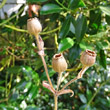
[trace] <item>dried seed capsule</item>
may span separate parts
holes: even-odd
[[[83,65],[84,66],[88,66],[88,67],[92,66],[95,62],[96,58],[96,53],[95,52],[90,50],[88,50],[84,51],[81,55],[80,60]]]
[[[67,68],[67,64],[65,59],[61,53],[57,54],[55,54],[52,59],[52,67],[55,71],[59,73],[64,72]]]
[[[42,27],[38,19],[36,18],[31,18],[27,20],[27,29],[30,34],[35,35],[42,31]]]

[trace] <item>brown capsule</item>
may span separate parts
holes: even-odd
[[[93,65],[95,63],[96,57],[96,53],[93,51],[87,49],[87,50],[84,51],[81,55],[80,60],[84,67],[85,66],[89,66],[89,67]]]
[[[38,19],[36,18],[31,18],[27,20],[27,29],[30,34],[35,35],[42,31],[42,27]]]
[[[52,67],[55,71],[59,73],[64,72],[67,68],[67,64],[65,59],[61,53],[57,54],[55,54],[52,59]]]

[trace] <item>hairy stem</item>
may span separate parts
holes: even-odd
[[[55,103],[54,110],[57,110],[58,104],[57,106],[58,100],[58,96],[54,95],[54,101]]]

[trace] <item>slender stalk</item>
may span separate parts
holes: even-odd
[[[63,87],[60,91],[64,90],[65,88],[78,79],[76,76],[75,78],[71,80],[65,85]]]
[[[62,76],[62,72],[60,73],[58,73],[57,85],[57,91],[59,88],[59,84],[60,86]]]
[[[89,67],[87,66],[83,66],[81,70],[78,74],[77,78],[79,79],[82,78],[82,77],[85,72]]]
[[[92,97],[87,104],[86,108],[84,109],[87,110],[88,108],[88,107],[94,99],[99,92],[102,87],[110,80],[110,77],[107,81],[103,82],[97,90],[93,95]]]
[[[64,90],[65,88],[78,79],[82,78],[82,76],[84,73],[88,68],[87,66],[84,66],[80,72],[79,71],[78,76],[71,80],[65,85],[64,86],[60,91]]]
[[[54,90],[52,83],[49,76],[47,66],[43,55],[40,55],[41,58],[43,63],[46,74],[47,78],[52,89]],[[35,35],[36,39],[39,52],[41,49],[39,41],[39,35],[37,34]]]
[[[18,15],[23,12],[24,8],[23,6],[20,11],[16,14],[4,21],[5,22],[0,23],[0,27],[1,26],[5,24],[14,18]]]
[[[35,36],[37,44],[38,50],[40,51],[41,50],[39,40],[39,34],[36,34]]]
[[[0,6],[0,9],[4,6],[7,1],[8,0],[3,0]]]
[[[55,105],[54,110],[57,110],[58,104],[57,106],[58,100],[58,96],[54,95],[54,99]]]
[[[44,56],[41,55],[41,57],[45,70],[47,77],[47,78],[52,89],[54,90],[53,87],[52,83],[49,76],[47,66],[45,61]]]

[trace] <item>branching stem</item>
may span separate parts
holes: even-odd
[[[72,83],[81,78],[82,78],[82,76],[84,73],[88,68],[89,67],[84,66],[80,72],[79,71],[78,76],[71,80],[65,85],[63,87],[60,91],[64,90],[64,89]]]

